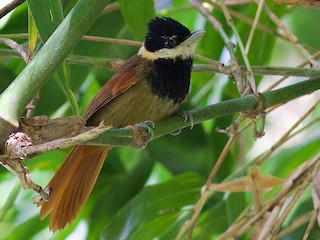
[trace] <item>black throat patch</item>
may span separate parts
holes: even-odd
[[[190,78],[191,70],[193,59],[183,59],[179,58],[177,59],[159,59],[154,61],[152,74],[148,75],[148,80],[151,84],[152,91],[156,94],[162,98],[168,98],[178,104],[182,102],[188,93],[190,85]]]

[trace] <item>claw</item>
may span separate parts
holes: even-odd
[[[141,149],[145,148],[149,140],[152,139],[154,134],[153,129],[155,126],[155,124],[151,121],[144,121],[146,122],[139,123],[133,126],[128,126],[134,133],[134,143],[133,145],[134,147],[143,148]],[[147,133],[145,132],[146,130],[147,132]]]
[[[184,118],[184,122],[187,122],[187,120],[190,124],[190,129],[194,129],[193,128],[195,124],[194,123],[193,117],[189,112],[185,111],[181,111],[181,112],[176,113],[176,115],[179,115],[183,117]],[[182,130],[183,129],[179,129],[179,130],[171,132],[169,133],[173,136],[176,136],[180,134]]]
[[[181,133],[182,129],[179,129],[179,130],[171,132],[170,131],[170,135],[175,136],[179,135]]]
[[[154,134],[153,129],[155,126],[155,125],[152,121],[148,120],[147,121],[137,124],[137,126],[145,129],[151,137],[152,140]]]
[[[194,125],[195,125],[194,122],[193,116],[188,112],[186,111],[182,111],[177,114],[182,116],[183,118],[184,116],[184,122],[187,122],[187,120],[190,124],[190,129],[193,129]]]

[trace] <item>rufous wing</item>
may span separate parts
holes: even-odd
[[[137,73],[136,69],[137,61],[139,61],[139,56],[136,55],[131,58],[120,68],[119,72],[112,77],[99,91],[96,96],[92,100],[83,116],[87,120],[95,114],[99,110],[115,98],[121,94],[125,92],[132,86],[139,82],[140,78]]]

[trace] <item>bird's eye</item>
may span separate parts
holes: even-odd
[[[167,38],[169,39],[166,39],[164,44],[166,48],[171,48],[175,47],[176,43],[176,40],[171,38]]]

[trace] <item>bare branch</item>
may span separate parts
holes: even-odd
[[[1,9],[0,10],[0,19],[6,15],[20,5],[26,1],[27,0],[14,0]]]

